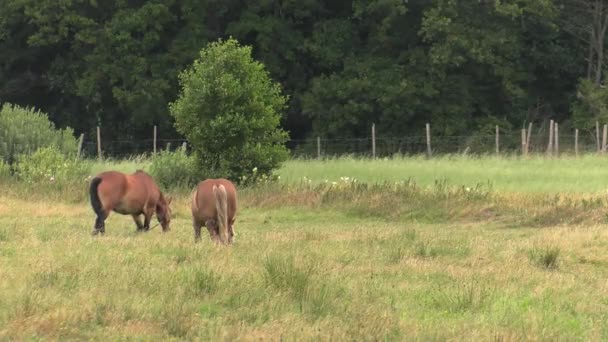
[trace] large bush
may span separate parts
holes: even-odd
[[[170,112],[174,117],[177,130],[187,138],[196,153],[201,169],[208,171],[208,177],[224,177],[237,181],[244,179],[250,179],[256,167],[259,174],[269,174],[289,156],[284,144],[288,137],[287,133],[279,127],[281,115],[286,103],[286,97],[281,94],[280,86],[272,81],[262,64],[251,59],[251,47],[241,46],[233,38],[226,41],[215,42],[200,51],[200,56],[191,67],[180,74],[181,91],[178,99],[170,105]]]
[[[198,183],[203,177],[203,173],[198,167],[195,157],[187,154],[184,147],[174,152],[167,150],[161,151],[152,157],[152,161],[149,169],[150,173],[159,184],[161,186],[166,189],[178,187],[192,187]]]
[[[43,147],[30,154],[20,154],[17,158],[15,175],[21,180],[30,183],[68,183],[83,182],[87,180],[91,169],[90,163],[67,156],[55,147]]]
[[[7,103],[3,105],[0,111],[0,157],[6,162],[10,164],[14,163],[18,155],[32,153],[41,147],[48,147],[53,146],[63,153],[72,155],[77,152],[77,143],[71,128],[61,129],[56,129],[53,123],[48,119],[47,115],[37,110],[29,108],[25,108]]]

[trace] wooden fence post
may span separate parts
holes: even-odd
[[[554,134],[555,140],[554,144],[555,156],[559,156],[559,131],[558,124],[556,121],[554,124]]]
[[[321,137],[317,136],[317,159],[321,160],[321,153],[320,138]]]
[[[100,128],[101,127],[97,126],[97,142],[98,158],[101,162],[102,157],[101,144]]]
[[[372,158],[375,159],[376,157],[376,146],[375,129],[375,123],[373,123],[372,126],[371,130],[372,138]]]
[[[77,159],[80,159],[83,143],[84,138],[84,134],[81,134],[79,140],[77,155]]]
[[[601,151],[600,140],[600,134],[599,123],[600,122],[596,121],[596,138],[597,152],[599,153]]]
[[[430,125],[429,123],[426,123],[426,135],[427,153],[427,158],[430,158],[432,153],[431,144]]]
[[[546,154],[548,155],[552,155],[553,149],[553,145],[554,135],[553,137],[554,131],[554,121],[552,120],[550,120],[549,133],[549,142],[547,148]]]
[[[605,153],[606,151],[607,138],[608,132],[608,125],[605,124],[603,127],[602,144],[602,153]]]
[[[499,127],[500,126],[496,125],[495,130],[496,131],[495,138],[495,143],[496,155],[499,155],[500,151],[499,138]]]
[[[153,146],[153,153],[156,154],[157,150],[157,127],[158,126],[154,125]]]
[[[578,142],[579,130],[577,129],[575,129],[575,156],[578,157]]]
[[[528,123],[528,136],[526,138],[526,153],[527,155],[529,151],[530,153],[530,137],[532,134],[532,123],[531,121],[529,125]]]
[[[521,130],[521,155],[524,156],[526,155],[528,151],[526,148],[526,130],[527,129],[523,128]]]
[[[185,152],[187,149],[187,142],[183,142],[182,147],[183,151]]]

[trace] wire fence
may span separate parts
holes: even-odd
[[[427,144],[427,136],[360,138],[329,139],[321,138],[290,140],[285,145],[290,151],[292,156],[296,158],[314,158],[337,157],[347,155],[362,157],[388,157],[396,155],[427,155],[429,150],[433,156],[452,154],[486,155],[493,154],[505,155],[524,154],[546,154],[549,147],[549,133],[531,135],[523,140],[521,133],[500,133],[498,142],[495,135],[445,136],[432,137]],[[559,135],[558,139],[552,138],[551,143],[552,154],[582,154],[595,153],[602,149],[602,144],[598,142],[595,135],[588,132],[577,137],[575,134]],[[132,156],[153,153],[155,141],[151,139],[138,140],[110,141],[102,142],[101,147],[102,157],[125,158]],[[185,139],[157,139],[156,144],[156,151],[169,149],[173,151],[183,146],[189,147]],[[94,142],[84,142],[81,155],[90,158],[98,157],[98,145]]]

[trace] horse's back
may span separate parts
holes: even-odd
[[[198,184],[192,200],[192,213],[195,219],[205,222],[206,220],[215,218],[217,214],[216,202],[215,195],[213,190],[214,186],[218,187],[222,184],[226,190],[228,210],[228,217],[231,221],[237,213],[237,192],[233,183],[226,179],[221,178],[219,179],[206,179]]]
[[[105,171],[93,177],[101,179],[98,188],[98,194],[101,196],[106,196],[110,194],[117,194],[123,195],[128,185],[126,175],[120,172],[116,171]]]
[[[140,170],[132,174],[126,174],[116,171],[108,171],[100,173],[95,177],[101,179],[97,191],[104,208],[112,208],[117,212],[122,214],[137,213],[141,212],[146,204],[152,204],[157,202],[160,195],[160,191],[150,175]]]

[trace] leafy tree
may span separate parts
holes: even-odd
[[[200,56],[191,67],[180,74],[181,92],[178,99],[170,105],[170,111],[174,118],[177,130],[186,137],[197,153],[202,170],[208,172],[207,177],[225,177],[239,182],[243,176],[249,178],[255,174],[267,175],[288,157],[287,150],[283,145],[288,137],[287,133],[279,128],[281,113],[285,108],[286,98],[281,93],[280,86],[272,81],[262,64],[253,60],[250,46],[240,46],[234,38],[212,43],[200,51]]]

